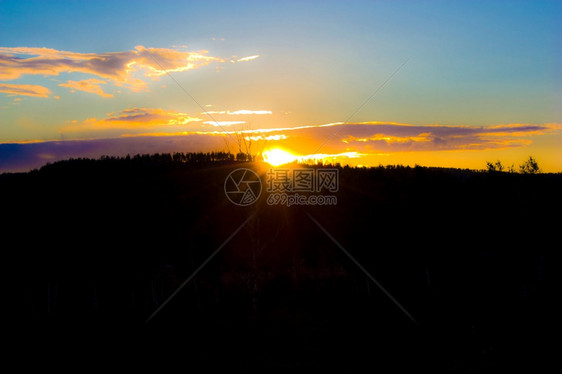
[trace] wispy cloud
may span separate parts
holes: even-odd
[[[122,129],[154,129],[159,135],[169,127],[170,135],[185,132],[216,136],[216,130],[208,131],[201,127],[179,128],[170,128],[174,125],[186,125],[192,122],[201,122],[205,125],[222,128],[220,132],[224,136],[230,136],[234,133],[240,133],[249,139],[273,142],[302,154],[312,152],[327,139],[331,139],[323,147],[324,152],[335,153],[353,151],[363,153],[371,153],[459,151],[493,150],[520,147],[530,144],[533,136],[544,134],[562,129],[562,124],[508,124],[489,126],[415,125],[387,122],[337,123],[282,128],[238,129],[232,126],[246,124],[244,120],[230,120],[204,121],[200,118],[184,113],[157,108],[131,108],[115,113],[110,113],[104,118],[90,118],[84,121],[70,124],[63,131]],[[267,111],[238,110],[240,111],[218,111],[213,114],[227,114],[234,115],[271,113]]]
[[[264,110],[249,110],[241,109],[243,110],[231,111],[227,110],[217,111],[207,111],[200,114],[211,114],[232,115],[267,115],[272,114],[272,111]]]
[[[166,110],[161,108],[136,108],[127,109],[114,113],[108,113],[107,117],[103,118],[90,118],[80,122],[74,121],[61,130],[70,132],[81,131],[88,131],[124,129],[143,129],[152,128],[160,126],[164,127],[168,126],[186,125],[192,122],[202,121],[202,119],[188,115],[188,114],[175,111]]]
[[[243,121],[205,121],[204,124],[216,126],[218,127],[219,126],[223,127],[224,126],[231,126],[239,124],[244,124],[247,122]]]
[[[71,88],[73,91],[76,90],[94,93],[100,96],[107,98],[114,97],[114,95],[112,94],[105,93],[100,86],[100,84],[106,84],[106,82],[99,79],[93,78],[91,79],[76,81],[70,80],[66,83],[59,84],[59,86]]]
[[[25,96],[29,96],[47,98],[52,93],[48,88],[39,85],[19,84],[12,84],[0,83],[0,92],[7,93],[11,95]]]
[[[229,110],[227,114],[232,115],[252,115],[250,114],[259,115],[263,115],[272,114],[272,112],[271,111],[263,110],[239,110],[231,112]]]
[[[134,50],[117,52],[97,53],[82,53],[45,48],[21,47],[0,47],[0,80],[14,80],[26,75],[34,75],[55,76],[65,72],[69,73],[76,72],[91,74],[111,82],[117,86],[128,88],[133,91],[138,91],[146,89],[147,85],[138,75],[154,79],[169,72],[177,72],[196,69],[208,65],[213,62],[224,62],[225,60],[217,57],[209,56],[207,51],[185,51],[167,48],[147,48],[143,46],[137,46]]]
[[[282,134],[278,134],[274,135],[259,135],[245,136],[245,139],[248,140],[259,141],[264,140],[268,141],[272,140],[276,141],[280,140],[287,139],[287,136]]]
[[[256,59],[260,57],[260,55],[251,55],[253,56],[249,56],[237,59],[236,61],[239,62],[243,62],[250,61]]]

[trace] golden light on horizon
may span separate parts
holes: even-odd
[[[299,157],[287,151],[280,148],[273,148],[263,152],[264,161],[268,163],[273,166],[278,166],[296,161]]]
[[[358,158],[365,155],[357,152],[346,152],[335,154],[325,154],[321,153],[302,155],[297,155],[286,149],[275,147],[264,151],[262,155],[265,162],[275,167],[295,162],[309,164],[325,163],[330,163],[330,164],[343,161],[343,164],[348,164],[346,160]]]

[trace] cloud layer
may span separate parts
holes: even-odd
[[[135,107],[112,113],[108,113],[107,117],[98,119],[94,117],[85,120],[81,122],[73,121],[62,129],[65,132],[88,131],[111,130],[148,129],[162,126],[165,127],[180,125],[186,125],[189,123],[203,121],[199,118],[190,116],[189,114],[160,108],[143,108]]]
[[[92,118],[85,121],[72,123],[76,131],[83,129],[105,129],[116,128],[130,130],[116,139],[110,139],[40,142],[25,144],[0,144],[0,172],[28,170],[48,162],[73,157],[98,157],[102,155],[122,155],[139,153],[204,151],[223,150],[227,147],[232,151],[237,151],[236,139],[241,135],[254,143],[254,151],[268,147],[282,147],[301,155],[335,154],[354,155],[354,157],[404,152],[479,151],[521,147],[531,143],[531,137],[561,131],[562,124],[510,124],[482,127],[433,125],[429,126],[417,126],[405,124],[376,122],[344,124],[339,123],[288,128],[248,130],[213,129],[197,124],[202,120],[189,114],[156,108],[131,108],[115,113],[109,113],[107,117],[100,119]],[[183,131],[156,131],[162,129],[183,129],[192,121],[199,128]],[[149,129],[142,133],[130,131],[136,129]]]
[[[98,79],[93,78],[88,80],[76,81],[70,80],[66,83],[59,84],[59,86],[71,88],[73,91],[76,90],[94,93],[100,96],[108,98],[110,97],[114,97],[114,95],[110,94],[104,92],[100,85],[101,84],[106,84],[106,82]]]
[[[243,109],[232,111],[228,110],[205,112],[200,113],[199,117],[180,112],[158,108],[133,107],[114,113],[108,113],[106,117],[100,118],[93,117],[82,121],[74,120],[59,130],[64,133],[86,132],[95,132],[103,130],[112,130],[155,129],[160,133],[162,131],[196,131],[200,130],[204,131],[210,127],[215,127],[220,128],[237,125],[241,125],[246,123],[245,116],[260,115],[264,115],[271,114],[271,111],[263,110],[253,110]],[[91,80],[77,82],[71,81],[61,85],[74,89],[97,93],[103,96],[105,95],[98,86],[101,82],[96,79],[89,79]],[[186,129],[185,126],[193,122],[202,122],[199,128],[191,127]],[[206,116],[214,113],[217,117],[212,120],[203,120]],[[176,129],[170,129],[171,126],[176,126]],[[228,120],[220,118],[224,115]],[[231,116],[235,116],[236,120],[232,120]],[[179,129],[177,126],[183,126]]]
[[[319,126],[307,126],[290,129],[272,129],[266,131],[272,135],[286,135],[281,144],[288,147],[296,146],[301,153],[316,152],[320,148],[325,151],[338,152],[351,150],[366,153],[376,153],[399,152],[483,150],[500,149],[525,146],[531,142],[529,136],[543,134],[561,129],[560,124],[511,124],[483,127],[432,125],[420,126],[396,123],[367,122],[343,124],[339,123]]]
[[[67,131],[89,131],[115,129],[129,130],[134,129],[154,129],[157,135],[166,134],[167,127],[170,135],[192,133],[225,136],[228,140],[234,133],[241,133],[249,139],[266,139],[301,154],[316,153],[321,150],[326,152],[335,153],[354,151],[365,153],[463,151],[493,150],[520,147],[530,144],[532,135],[539,135],[558,130],[562,128],[561,124],[509,124],[482,127],[442,125],[414,125],[386,122],[340,123],[282,128],[247,129],[228,127],[247,123],[243,120],[209,121],[184,113],[158,108],[133,108],[110,114],[103,119],[91,118],[79,123],[75,122],[62,130]],[[272,112],[251,110],[213,112],[217,114],[233,115],[238,117],[242,115],[267,114]],[[203,122],[199,125],[171,129],[172,125],[186,125],[193,122]],[[136,133],[122,133],[122,135],[136,135]],[[215,129],[209,131],[209,125]]]
[[[41,97],[45,98],[50,96],[51,92],[48,88],[38,85],[20,84],[10,84],[0,83],[0,92],[7,93],[13,96],[26,96]]]
[[[146,90],[147,84],[142,78],[155,79],[170,72],[178,72],[197,69],[215,62],[220,63],[228,61],[222,58],[210,56],[208,51],[187,51],[182,49],[162,48],[147,48],[143,46],[137,46],[132,50],[126,51],[99,53],[83,53],[59,50],[48,48],[24,47],[0,47],[0,81],[16,80],[26,75],[56,76],[62,73],[71,73],[76,72],[94,75],[98,78],[79,81],[70,80],[60,86],[78,90],[94,93],[104,97],[111,97],[101,89],[100,85],[109,82],[116,86],[136,91]],[[237,60],[238,62],[249,61],[260,57],[256,55]]]

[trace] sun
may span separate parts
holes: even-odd
[[[264,161],[268,163],[273,166],[279,166],[285,164],[290,163],[298,159],[299,157],[285,150],[278,148],[273,148],[263,152]]]

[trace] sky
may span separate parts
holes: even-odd
[[[0,172],[25,171],[63,158],[162,152],[237,151],[241,142],[255,154],[279,148],[296,155],[323,157],[352,165],[400,164],[484,169],[487,161],[501,160],[504,165],[520,164],[532,155],[545,172],[562,172],[562,1],[79,1],[0,1]]]

